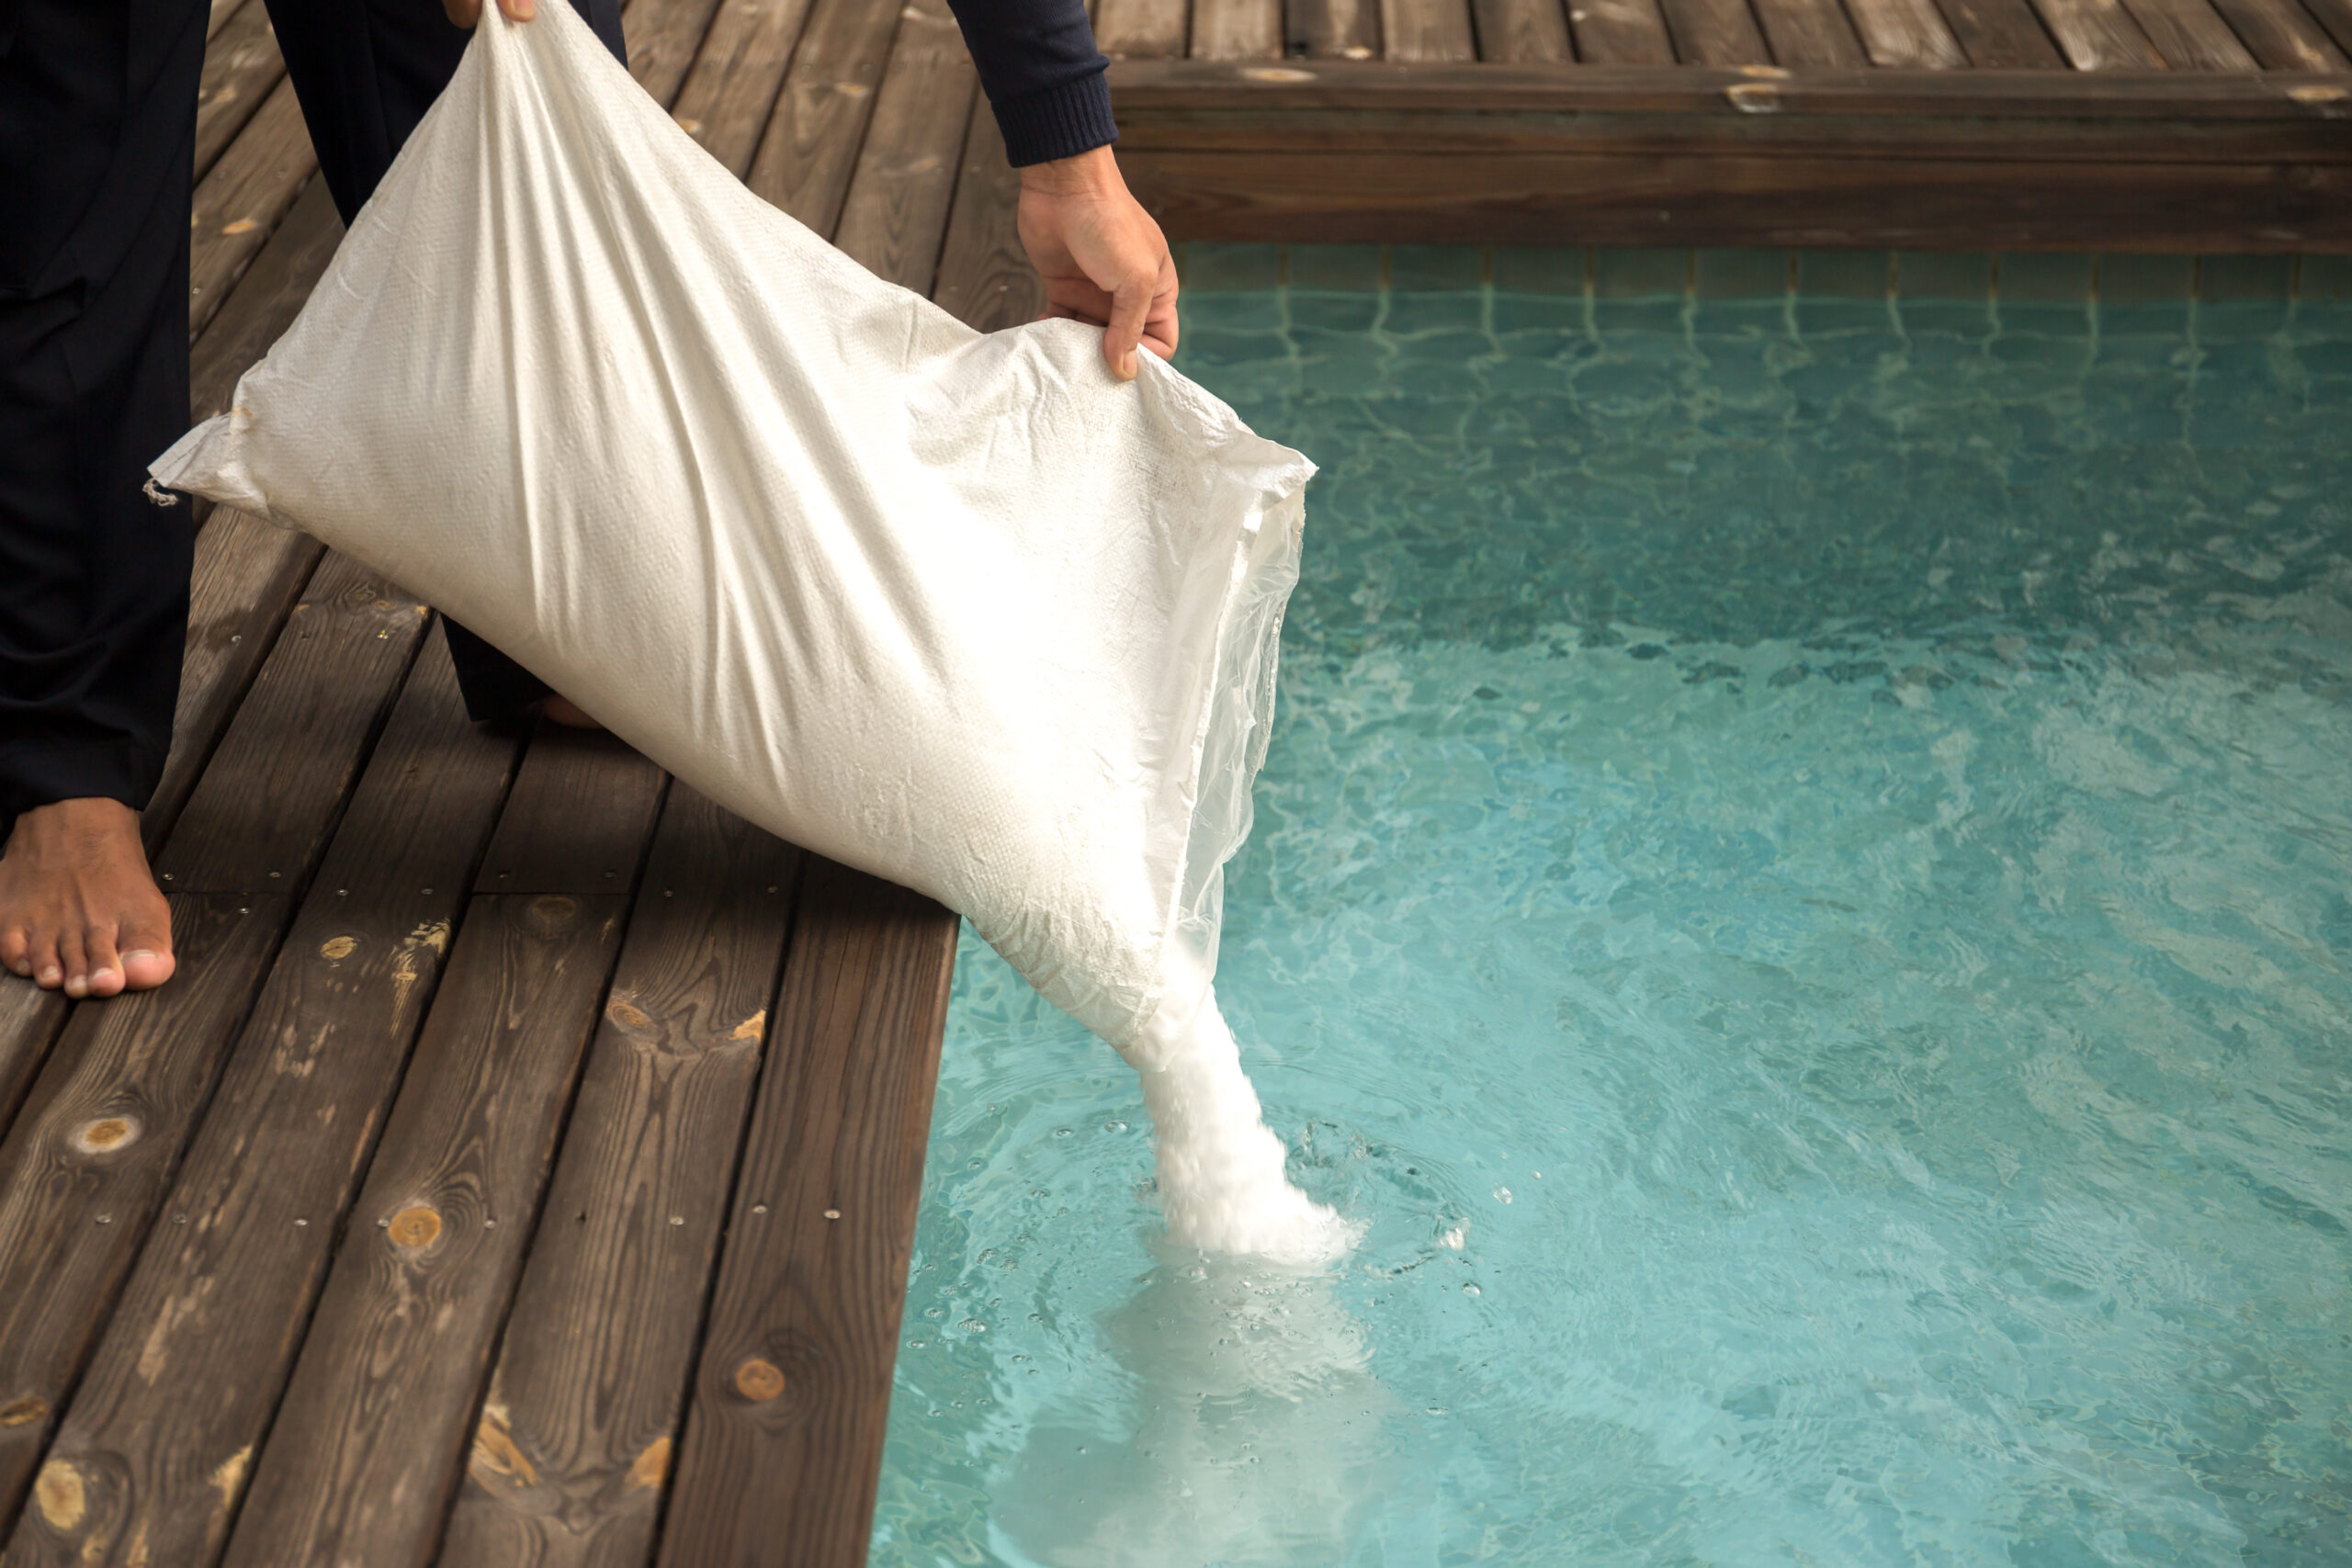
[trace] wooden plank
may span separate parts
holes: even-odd
[[[2265,70],[2343,73],[2349,69],[2346,55],[2309,13],[2292,0],[2212,0],[2212,4],[2253,56]]]
[[[898,9],[871,0],[814,0],[808,21],[746,180],[751,189],[821,236],[832,237],[899,20]]]
[[[73,1004],[61,991],[44,989],[12,975],[0,975],[0,1135],[5,1135],[59,1032],[62,1030]]]
[[[1283,52],[1283,18],[1281,0],[1193,0],[1189,53],[1194,58],[1216,60],[1274,60]]]
[[[1858,67],[1869,62],[1840,0],[1752,0],[1774,62],[1787,68]]]
[[[2255,70],[2256,62],[2207,0],[2125,0],[2128,7],[2168,67],[2184,70]]]
[[[338,1252],[223,1559],[232,1568],[304,1562],[365,1565],[424,1562],[436,1535],[492,1345],[533,1224],[541,1183],[628,908],[625,896],[480,895],[472,902],[353,1215],[350,1243]]]
[[[793,901],[797,852],[680,785],[673,787],[570,1122],[541,1224],[518,1291],[439,1558],[442,1568],[639,1564],[648,1559],[753,1083],[759,1069]]]
[[[1569,0],[1567,14],[1578,60],[1603,66],[1669,66],[1675,63],[1674,47],[1657,0]]]
[[[2297,124],[2319,132],[2313,142],[2341,142],[2340,127],[2352,114],[2336,94],[2345,85],[2324,74],[2130,72],[2071,74],[2028,70],[1896,73],[1877,70],[1811,72],[1781,75],[1727,69],[1473,64],[1402,66],[1385,62],[1300,62],[1271,75],[1239,64],[1191,60],[1125,62],[1112,67],[1109,82],[1121,109],[1123,159],[1134,135],[1163,137],[1180,115],[1238,124],[1277,114],[1306,147],[1324,141],[1318,127],[1345,120],[1321,112],[1469,111],[1454,117],[1464,124],[1539,114],[1555,127],[1607,114],[1703,115],[1750,138],[1779,137],[1792,121],[1846,117],[1884,119],[1870,135],[1897,141],[1903,125],[1956,119],[2032,119],[2037,138],[2052,124],[2238,119]],[[1731,88],[1768,87],[1774,113],[1741,106]]]
[[[2070,64],[2081,72],[2123,69],[2162,69],[2165,62],[2120,0],[2033,0],[2039,13]]]
[[[194,175],[199,181],[285,74],[285,66],[277,45],[266,5],[242,5],[208,45],[200,76]]]
[[[1172,237],[1264,242],[1656,245],[1958,249],[1968,243],[2004,250],[2352,251],[2352,168],[2341,162],[2180,161],[2168,164],[2045,155],[2030,164],[1874,155],[1843,149],[1790,154],[1723,147],[1635,156],[1603,150],[1488,154],[1389,152],[1370,182],[1360,153],[1287,151],[1263,153],[1126,152],[1121,160],[1130,186]],[[2222,121],[2195,127],[2208,140]]]
[[[623,20],[631,73],[654,101],[667,108],[675,99],[709,28],[719,0],[632,0]]]
[[[1001,132],[985,99],[975,102],[933,294],[934,301],[976,329],[988,333],[1038,319],[1046,306],[1042,283],[1020,242],[1015,225],[1019,178],[1007,164]]]
[[[1961,44],[1932,0],[1849,0],[1854,25],[1871,64],[1883,68],[1942,70],[1965,66],[1968,62]]]
[[[2310,15],[2319,21],[2331,37],[2341,53],[2352,57],[2352,0],[2304,0],[2305,7]]]
[[[944,0],[910,0],[901,11],[899,29],[834,237],[840,248],[882,278],[927,295],[935,274],[965,132],[978,83],[955,19]]]
[[[672,111],[678,123],[739,180],[747,171],[780,90],[787,65],[808,15],[808,0],[726,0],[719,9]]]
[[[0,1150],[0,1520],[13,1519],[31,1483],[58,1411],[84,1365],[213,1084],[221,1054],[249,1009],[254,983],[277,943],[288,901],[281,896],[232,894],[171,898],[178,973],[170,986],[76,1009]],[[43,1475],[33,1512],[51,1521],[70,1520],[83,1506],[79,1475]]]
[[[249,122],[195,188],[192,213],[189,311],[191,335],[200,333],[317,168],[290,80],[281,80]]]
[[[339,245],[344,230],[325,182],[314,179],[308,184],[190,349],[192,417],[198,422],[226,410],[237,379],[266,353],[293,321]]]
[[[1393,62],[1472,62],[1478,58],[1467,0],[1381,0],[1381,22],[1385,58]]]
[[[718,1562],[848,1568],[865,1561],[957,928],[955,917],[919,896],[812,858],[804,874],[795,932],[726,1239],[659,1561],[673,1568]]]
[[[1567,27],[1566,9],[1559,0],[1474,0],[1473,10],[1479,59],[1489,62],[1519,63],[1567,62],[1575,58]]]
[[[2059,68],[2064,65],[2064,58],[2027,0],[1939,0],[1939,8],[1968,57],[1969,63],[1980,69],[2013,70]]]
[[[208,39],[217,36],[226,25],[248,1],[246,0],[209,0],[209,9],[208,20]]]
[[[476,893],[622,893],[634,885],[646,845],[659,817],[667,777],[659,768],[607,732],[571,730],[543,724],[477,876]]]
[[[1187,53],[1188,0],[1100,0],[1094,21],[1095,41],[1103,53],[1114,59],[1178,57]]]
[[[1373,60],[1382,56],[1380,0],[1285,0],[1284,25],[1285,54],[1311,59]]]
[[[348,558],[329,552],[277,640],[260,680],[226,733],[156,864],[158,880],[167,892],[299,891],[324,843],[398,692],[428,624],[426,606]]]
[[[1661,7],[1679,61],[1685,64],[1728,66],[1770,63],[1770,56],[1747,0],[1661,0]]]
[[[174,1190],[51,1449],[43,1474],[73,1484],[78,1509],[26,1513],[3,1560],[9,1566],[212,1562],[236,1508],[249,1460],[269,1425],[344,1215],[439,976],[443,953],[520,747],[469,722],[437,635],[410,682],[236,1045]]]
[[[474,894],[353,1213],[348,1241],[336,1254],[222,1561],[232,1565],[334,1562],[351,1567],[425,1562],[439,1529],[501,1321],[508,1305],[582,1052],[597,1014],[643,852],[641,836],[616,883],[597,852],[652,828],[640,783],[650,765],[605,736],[542,726],[526,753],[490,852],[517,869],[544,869],[548,886],[509,894]]]

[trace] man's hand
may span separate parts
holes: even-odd
[[[1159,226],[1127,191],[1108,145],[1077,156],[1023,167],[1016,220],[1022,243],[1044,281],[1048,306],[1046,316],[1072,319],[1104,327],[1104,359],[1121,379],[1134,378],[1138,343],[1166,358],[1172,355],[1177,343],[1177,278],[1173,260]]]
[[[450,21],[458,27],[470,28],[478,24],[481,13],[482,0],[443,0],[445,10]],[[535,16],[534,0],[498,0],[500,11],[512,21],[530,21]]]

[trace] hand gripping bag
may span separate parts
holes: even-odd
[[[311,534],[413,589],[586,707],[621,738],[719,803],[795,843],[925,893],[956,910],[1046,995],[1152,1076],[1223,1032],[1211,998],[1224,864],[1249,831],[1250,786],[1266,745],[1281,614],[1296,574],[1307,460],[1248,431],[1229,408],[1146,352],[1132,384],[1108,375],[1095,328],[1052,321],[985,336],[867,271],[745,189],[675,126],[560,3],[526,26],[485,15],[456,76],[400,154],[292,328],[240,382],[230,412],[194,429],[153,465],[155,479]],[[1258,1110],[1235,1061],[1179,1095],[1199,1106]],[[1212,1146],[1198,1179],[1241,1156]]]

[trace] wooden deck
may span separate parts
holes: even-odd
[[[1116,60],[1112,75],[1128,180],[1176,238],[1555,245],[2346,253],[2352,243],[2352,0],[1099,0],[1098,36]]]
[[[864,1558],[956,928],[936,906],[796,852],[728,817],[612,742],[558,731],[502,738],[465,722],[434,618],[411,594],[306,539],[220,510],[202,521],[176,750],[145,825],[176,914],[182,976],[159,994],[81,1006],[0,980],[0,1564],[853,1564]],[[1101,0],[1132,177],[1181,238],[2005,247],[2346,248],[2352,0]],[[988,329],[1030,317],[1038,296],[1012,230],[1012,175],[943,0],[635,0],[625,17],[637,79],[750,186],[876,270]],[[197,412],[209,415],[298,310],[340,238],[259,0],[215,0],[199,130],[190,317]]]

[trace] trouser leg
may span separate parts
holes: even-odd
[[[168,753],[185,638],[193,538],[188,505],[159,508],[143,495],[147,465],[188,426],[188,221],[196,108],[208,11],[203,0],[17,0],[0,8],[0,833],[17,813],[58,800],[97,795],[144,807]]]
[[[398,152],[456,69],[470,34],[448,22],[439,0],[268,0],[272,19],[329,188],[347,225],[370,196]],[[546,683],[456,622],[445,622],[448,643],[469,712],[477,720],[503,719],[549,692]],[[617,0],[572,0],[616,57],[626,61]]]

